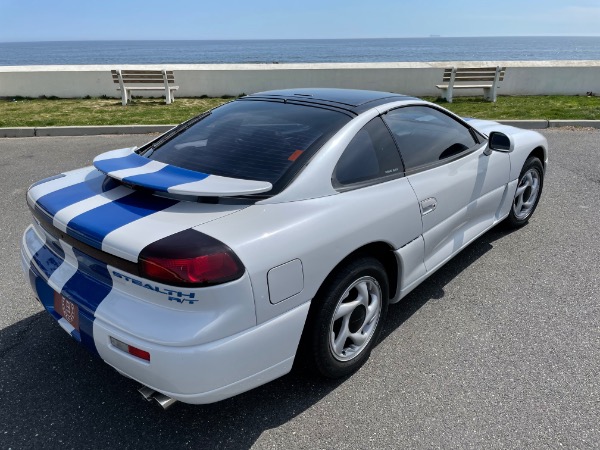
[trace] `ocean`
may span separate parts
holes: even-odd
[[[118,41],[76,41],[52,42],[0,43],[0,66],[35,65],[137,64],[205,64],[230,63],[389,62],[470,61],[573,60],[600,60],[600,37],[472,37],[466,38],[428,37],[421,38],[279,40]]]

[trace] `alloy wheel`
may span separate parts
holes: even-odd
[[[382,290],[376,279],[369,276],[363,276],[352,283],[345,291],[339,300],[330,324],[330,336],[329,343],[332,354],[338,361],[348,361],[354,359],[367,347],[377,328],[382,309]]]

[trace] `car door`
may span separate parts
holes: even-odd
[[[392,132],[402,155],[407,177],[418,199],[422,217],[425,267],[429,271],[434,270],[494,223],[509,178],[510,166],[509,156],[505,153],[493,152],[489,155],[484,153],[487,143],[484,138],[459,121],[441,111],[429,106],[408,106],[391,110],[384,115],[384,120]]]

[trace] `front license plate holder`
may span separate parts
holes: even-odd
[[[78,306],[74,303],[67,299],[59,293],[55,292],[54,297],[54,309],[56,313],[57,313],[72,326],[75,330],[79,332],[79,313]]]

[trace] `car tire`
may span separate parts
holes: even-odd
[[[541,161],[536,157],[529,157],[526,161],[520,173],[510,212],[505,222],[510,228],[517,228],[521,227],[527,223],[533,214],[538,204],[542,192],[544,176],[544,169]]]
[[[337,378],[346,376],[354,372],[364,364],[377,341],[388,309],[388,281],[385,269],[377,259],[370,257],[361,257],[335,271],[313,301],[313,314],[309,321],[308,352],[313,363],[311,366],[320,374],[329,378]]]

